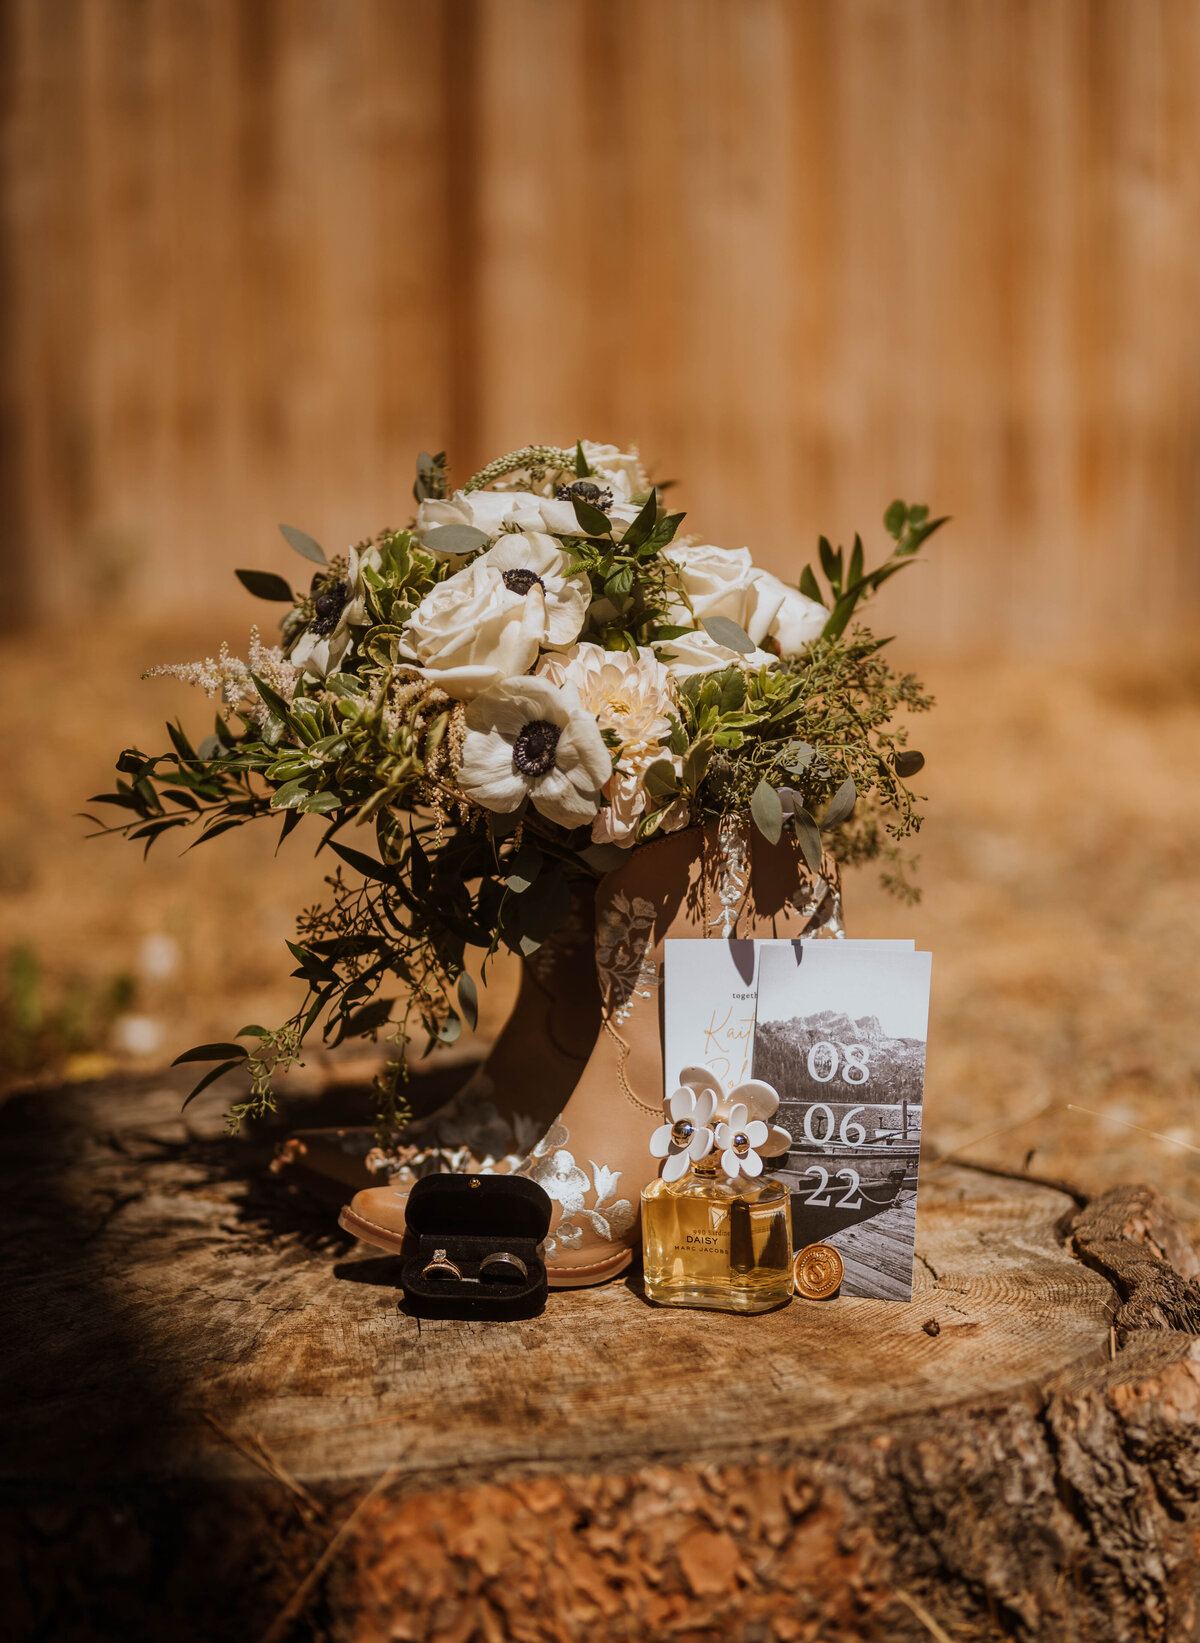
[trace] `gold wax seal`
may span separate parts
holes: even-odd
[[[844,1265],[838,1250],[828,1243],[814,1243],[796,1253],[793,1265],[794,1284],[798,1294],[810,1299],[824,1299],[834,1294],[841,1284],[844,1273]]]

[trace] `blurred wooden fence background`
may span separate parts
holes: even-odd
[[[5,621],[228,608],[233,565],[288,565],[275,521],[297,522],[335,546],[408,516],[414,451],[447,447],[460,479],[487,456],[532,439],[637,438],[659,477],[677,478],[695,528],[794,577],[819,533],[871,532],[896,493],[957,516],[926,567],[888,589],[888,618],[928,647],[1026,650],[1139,648],[1178,635],[1200,612],[1200,4],[1174,0],[0,0],[4,119],[0,363]]]

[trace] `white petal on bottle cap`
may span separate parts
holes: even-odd
[[[668,1156],[670,1149],[672,1130],[670,1125],[663,1125],[656,1129],[650,1138],[649,1147],[650,1154],[657,1158],[664,1158]]]

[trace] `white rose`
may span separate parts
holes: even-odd
[[[347,577],[328,586],[316,595],[314,616],[292,647],[288,661],[312,678],[322,678],[338,668],[352,644],[352,626],[365,624],[367,618],[363,572],[368,566],[378,573],[382,562],[379,548],[373,546],[361,551],[353,547],[349,550]]]
[[[561,537],[578,536],[581,532],[572,502],[540,496],[530,492],[477,490],[473,492],[458,491],[449,499],[423,501],[417,509],[415,530],[424,548],[438,558],[458,558],[439,548],[433,532],[446,525],[467,525],[494,539],[514,531],[550,534]],[[606,512],[613,523],[614,535],[619,539],[624,529],[637,517],[638,507],[616,499]]]
[[[612,491],[616,502],[629,502],[634,496],[645,494],[649,489],[649,482],[636,449],[624,453],[613,445],[582,441],[584,456],[594,476],[601,476]]]
[[[728,550],[712,545],[681,545],[666,549],[664,556],[673,567],[680,587],[687,598],[674,600],[668,608],[672,623],[687,625],[710,617],[723,616],[735,622],[749,633],[748,623],[755,607],[754,584],[759,573],[753,563],[748,549]],[[757,644],[763,634],[750,634]]]
[[[824,605],[786,584],[768,572],[759,571],[755,587],[757,606],[752,620],[756,626],[747,627],[746,631],[757,644],[767,635],[777,642],[783,657],[800,655],[820,636],[831,614]],[[769,609],[771,613],[761,634],[755,630],[761,615]]]
[[[546,679],[533,677],[504,681],[476,697],[466,709],[466,729],[458,775],[459,785],[469,798],[492,812],[511,813],[528,797],[539,812],[566,828],[573,828],[591,821],[599,807],[601,786],[611,776],[612,760],[595,721],[570,688],[560,689]]]
[[[564,575],[569,559],[545,533],[510,534],[429,592],[405,626],[403,648],[425,677],[435,681],[453,697],[468,699],[503,680],[529,672],[542,646],[567,646],[577,638],[586,617],[591,591],[587,574]]]
[[[746,655],[720,644],[704,631],[694,630],[656,646],[656,652],[676,681],[695,675],[717,671],[733,666],[754,670],[778,665],[779,657],[759,648]]]
[[[821,632],[830,613],[823,606],[753,564],[749,549],[727,550],[711,545],[682,546],[666,550],[665,557],[672,563],[696,622],[719,615],[738,623],[757,646],[769,637],[776,639],[783,655],[799,655]],[[691,622],[687,606],[681,598],[669,607],[673,619],[680,623]]]

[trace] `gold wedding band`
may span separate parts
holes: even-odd
[[[421,1272],[422,1278],[450,1279],[461,1282],[463,1277],[461,1270],[456,1264],[449,1260],[445,1249],[435,1249],[433,1256]]]
[[[528,1268],[525,1262],[514,1254],[507,1252],[494,1252],[484,1258],[479,1267],[480,1277],[488,1281],[519,1282],[528,1278]]]

